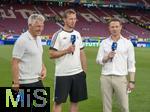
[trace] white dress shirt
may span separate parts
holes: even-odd
[[[115,51],[116,53],[113,59],[111,60],[113,61],[109,60],[105,63],[102,62],[102,61],[105,56],[108,56],[109,52],[113,51],[112,50],[111,48],[113,41],[110,37],[106,39],[101,42],[97,57],[96,61],[97,63],[102,65],[102,74],[105,75],[127,75],[129,71],[130,72],[135,72],[135,56],[134,49],[133,45],[130,40],[128,40],[125,38],[121,36],[119,40],[117,42],[117,49]]]

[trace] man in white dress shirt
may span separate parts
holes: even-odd
[[[134,89],[135,85],[135,57],[134,48],[130,40],[128,40],[121,35],[122,24],[121,23],[118,19],[112,19],[109,23],[109,30],[111,34],[111,36],[101,42],[97,57],[96,61],[97,63],[102,65],[102,71],[100,81],[101,85],[101,89],[103,102],[103,112],[112,112],[112,97],[115,92],[115,94],[121,107],[121,112],[129,112],[128,95],[128,93],[132,91]],[[111,48],[114,47],[111,45],[115,42],[116,49]],[[128,81],[127,79],[127,75],[129,76]]]

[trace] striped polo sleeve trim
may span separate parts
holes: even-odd
[[[53,48],[57,39],[57,38],[59,34],[62,30],[62,29],[58,31],[54,34],[54,35],[51,41],[51,46],[49,47]]]

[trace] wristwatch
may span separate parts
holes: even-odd
[[[129,83],[135,84],[135,81],[129,81]]]
[[[12,81],[12,84],[20,84],[18,83],[14,83],[16,82]]]

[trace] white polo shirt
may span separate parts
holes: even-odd
[[[71,35],[75,35],[76,37],[75,46],[75,50],[73,54],[72,53],[68,54],[65,55],[59,58],[55,59],[56,64],[55,71],[55,76],[67,76],[74,75],[83,71],[81,64],[80,57],[80,49],[84,48],[81,37],[80,33],[75,30],[74,30],[70,32],[65,31],[65,30],[62,29],[60,30],[54,34],[52,38],[51,45],[50,49],[59,50],[57,51],[63,50],[67,48],[72,44],[71,41]]]
[[[117,49],[115,51],[116,53],[113,59],[108,61],[107,63],[103,63],[102,60],[104,57],[105,55],[106,57],[111,50],[112,52],[111,48],[113,41],[110,37],[106,39],[101,42],[97,57],[96,61],[97,63],[102,65],[102,74],[105,75],[112,75],[110,74],[117,75],[127,75],[129,71],[130,72],[135,72],[135,57],[134,48],[130,40],[128,40],[125,38],[121,36],[119,40],[117,42]]]
[[[17,40],[15,44],[13,49],[13,53],[12,57],[15,58],[19,59],[21,60],[19,64],[19,79],[21,84],[26,83],[31,83],[37,81],[38,78],[40,77],[42,68],[42,56],[43,50],[42,46],[41,39],[42,38],[38,37],[35,39],[33,38],[31,34],[27,31],[28,32],[23,33]]]

